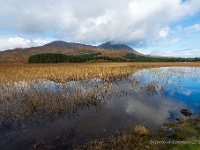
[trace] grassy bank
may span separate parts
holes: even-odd
[[[145,132],[141,130],[139,131],[141,132],[135,132],[135,130],[136,126],[131,129],[130,133],[121,133],[120,135],[116,136],[112,135],[107,139],[98,140],[94,140],[84,144],[84,145],[77,147],[76,150],[87,149],[103,150],[112,149],[119,149],[134,150],[132,149],[141,150],[194,150],[199,150],[200,148],[200,133],[199,126],[200,118],[195,118],[191,119],[191,118],[184,121],[184,120],[174,123],[165,123],[163,127],[159,129],[158,133],[154,134],[144,134]],[[176,134],[172,136],[166,136],[167,134],[166,135],[167,130],[173,130]]]

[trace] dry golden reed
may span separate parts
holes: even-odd
[[[0,66],[0,84],[6,83],[10,83],[18,81],[30,81],[40,79],[44,79],[51,80],[55,82],[61,82],[81,80],[86,80],[92,78],[98,77],[99,78],[107,79],[115,77],[121,77],[125,75],[130,74],[142,68],[147,67],[173,66],[200,66],[200,63],[129,63],[131,62],[125,63],[117,63],[99,62],[97,63],[76,63],[54,64],[7,64],[1,63]]]
[[[78,105],[86,105],[88,106],[99,101],[106,99],[105,96],[113,96],[118,94],[127,95],[123,88],[112,89],[110,87],[112,79],[124,79],[129,75],[141,69],[150,67],[173,66],[200,66],[200,63],[104,63],[98,63],[76,63],[54,64],[0,64],[0,124],[3,123],[7,126],[11,126],[18,123],[25,118],[30,118],[36,116],[50,116],[56,114],[61,114],[70,111],[75,111]],[[88,86],[87,80],[93,78],[97,78],[106,79],[99,83],[92,82],[92,87]],[[64,82],[71,81],[77,81],[82,79],[82,81],[76,83],[74,89]],[[148,87],[148,92],[154,92],[156,84],[151,83]],[[133,89],[137,84],[132,81],[133,85]],[[116,83],[119,88],[121,83]],[[51,88],[45,88],[45,86],[49,87]],[[60,84],[61,82],[65,84]]]

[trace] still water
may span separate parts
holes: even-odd
[[[78,107],[75,113],[70,113],[64,116],[58,118],[54,118],[50,121],[36,120],[34,124],[25,124],[16,130],[6,131],[1,131],[0,140],[0,145],[1,149],[31,149],[32,145],[38,142],[44,141],[53,145],[53,148],[66,148],[71,149],[73,148],[73,144],[78,145],[93,139],[100,139],[108,137],[110,135],[116,136],[124,132],[129,132],[134,125],[141,124],[145,125],[152,133],[156,133],[157,129],[165,122],[172,121],[176,118],[185,118],[180,112],[180,110],[185,108],[191,110],[195,115],[199,115],[200,99],[200,68],[194,67],[162,67],[160,68],[145,69],[133,74],[125,79],[121,80],[114,80],[110,82],[109,92],[105,96],[103,101],[101,101],[95,105],[80,107]],[[88,82],[83,84],[81,81],[71,82],[66,83],[73,90],[78,84],[82,93],[86,88],[92,91],[97,87],[102,89],[106,81],[99,79],[93,79]],[[58,84],[53,82],[44,82],[42,85],[42,89],[60,90]],[[38,88],[36,84],[34,88]]]

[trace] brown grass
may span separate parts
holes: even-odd
[[[75,93],[71,88],[64,84],[59,84],[59,90],[55,91],[51,89],[47,90],[43,89],[42,82],[36,82],[36,84],[40,87],[34,88],[35,82],[22,82],[14,83],[16,81],[32,81],[42,79],[52,80],[58,82],[64,82],[74,80],[84,80],[96,77],[106,79],[115,78],[119,78],[130,74],[143,68],[167,66],[189,66],[193,67],[195,66],[200,67],[200,63],[107,63],[103,62],[99,63],[76,63],[54,64],[6,64],[4,63],[0,64],[0,103],[1,101],[0,110],[0,123],[7,127],[17,126],[21,124],[26,123],[30,120],[38,119],[37,117],[47,118],[54,115],[59,116],[68,112],[76,112],[78,106],[86,106],[95,105],[99,101],[103,100],[106,93],[114,95],[124,91],[119,90],[113,92],[109,85],[109,81],[95,85],[96,89],[90,92],[90,88],[85,88],[86,92],[80,92],[80,86],[84,86],[85,83],[81,83],[76,86]],[[144,137],[143,139],[132,134],[128,135],[125,134],[117,138],[111,137],[108,141],[111,145],[98,145],[101,143],[96,143],[93,145],[88,145],[91,149],[98,146],[102,149],[122,149],[133,148],[144,149],[147,145],[151,149],[157,149],[156,145],[148,145],[151,139]],[[27,86],[23,86],[23,84],[27,84]]]
[[[114,50],[110,50],[108,51],[104,51],[102,52],[102,56],[104,56],[113,57],[111,58],[126,56],[124,55],[128,54],[128,52],[121,50],[118,51]]]
[[[98,85],[94,83],[92,90],[86,86],[88,81],[82,82],[76,85],[75,90],[66,84],[58,84],[55,91],[53,88],[47,89],[43,89],[43,81],[45,81],[48,86],[51,82],[45,80],[47,79],[55,82],[51,83],[56,86],[56,82],[63,82],[75,80],[84,80],[96,77],[107,79],[109,80],[110,78],[115,77],[119,78],[127,75],[133,72],[133,68],[131,63],[79,63],[74,64],[70,63],[71,64],[1,64],[0,69],[0,103],[1,101],[0,110],[0,123],[3,123],[5,126],[10,127],[16,124],[20,124],[19,122],[27,118],[32,118],[39,116],[47,117],[55,114],[59,116],[61,112],[61,114],[69,111],[75,111],[78,104],[79,105],[85,105],[89,106],[99,100],[104,100],[104,93],[109,93],[109,82],[99,83]],[[83,91],[81,87],[85,87]]]
[[[54,64],[21,64],[1,63],[0,66],[0,84],[7,83],[7,82],[24,81],[30,81],[40,79],[44,79],[51,80],[57,82],[64,82],[74,80],[85,80],[91,78],[95,78],[95,77],[107,79],[115,77],[120,77],[125,75],[130,74],[142,68],[150,67],[173,66],[199,66],[200,68],[200,62],[198,63],[128,63],[110,63],[100,62],[98,63],[76,63]]]
[[[0,122],[10,126],[25,118],[40,115],[45,117],[50,115],[58,114],[75,109],[80,104],[84,105],[88,105],[99,100],[104,100],[106,95],[126,94],[122,89],[114,90],[110,89],[110,79],[120,79],[125,77],[141,69],[150,67],[173,66],[200,66],[200,63],[108,63],[103,62],[99,63],[76,63],[54,64],[0,64],[0,103],[1,101],[0,110]],[[47,80],[49,80],[54,81],[52,84],[56,85],[56,82],[61,82],[82,80],[86,80],[85,82],[82,82],[75,87],[75,93],[71,88],[65,84],[58,84],[59,90],[47,89],[43,90],[43,81]],[[95,78],[95,77],[99,78],[106,79],[105,82],[94,85],[93,91],[90,90],[90,87],[84,86],[87,85],[87,79]],[[85,92],[81,92],[81,86],[85,87]],[[50,84],[50,81],[46,81],[46,85]],[[35,87],[36,84],[39,87]]]

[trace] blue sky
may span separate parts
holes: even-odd
[[[129,45],[134,49],[142,53],[146,54],[166,56],[191,57],[200,57],[200,4],[199,0],[150,0],[100,0],[47,0],[0,0],[1,7],[0,12],[0,51],[22,47],[22,48],[43,45],[51,41],[58,40],[62,40],[72,42],[78,42],[88,44],[97,45],[107,41],[112,41]]]

